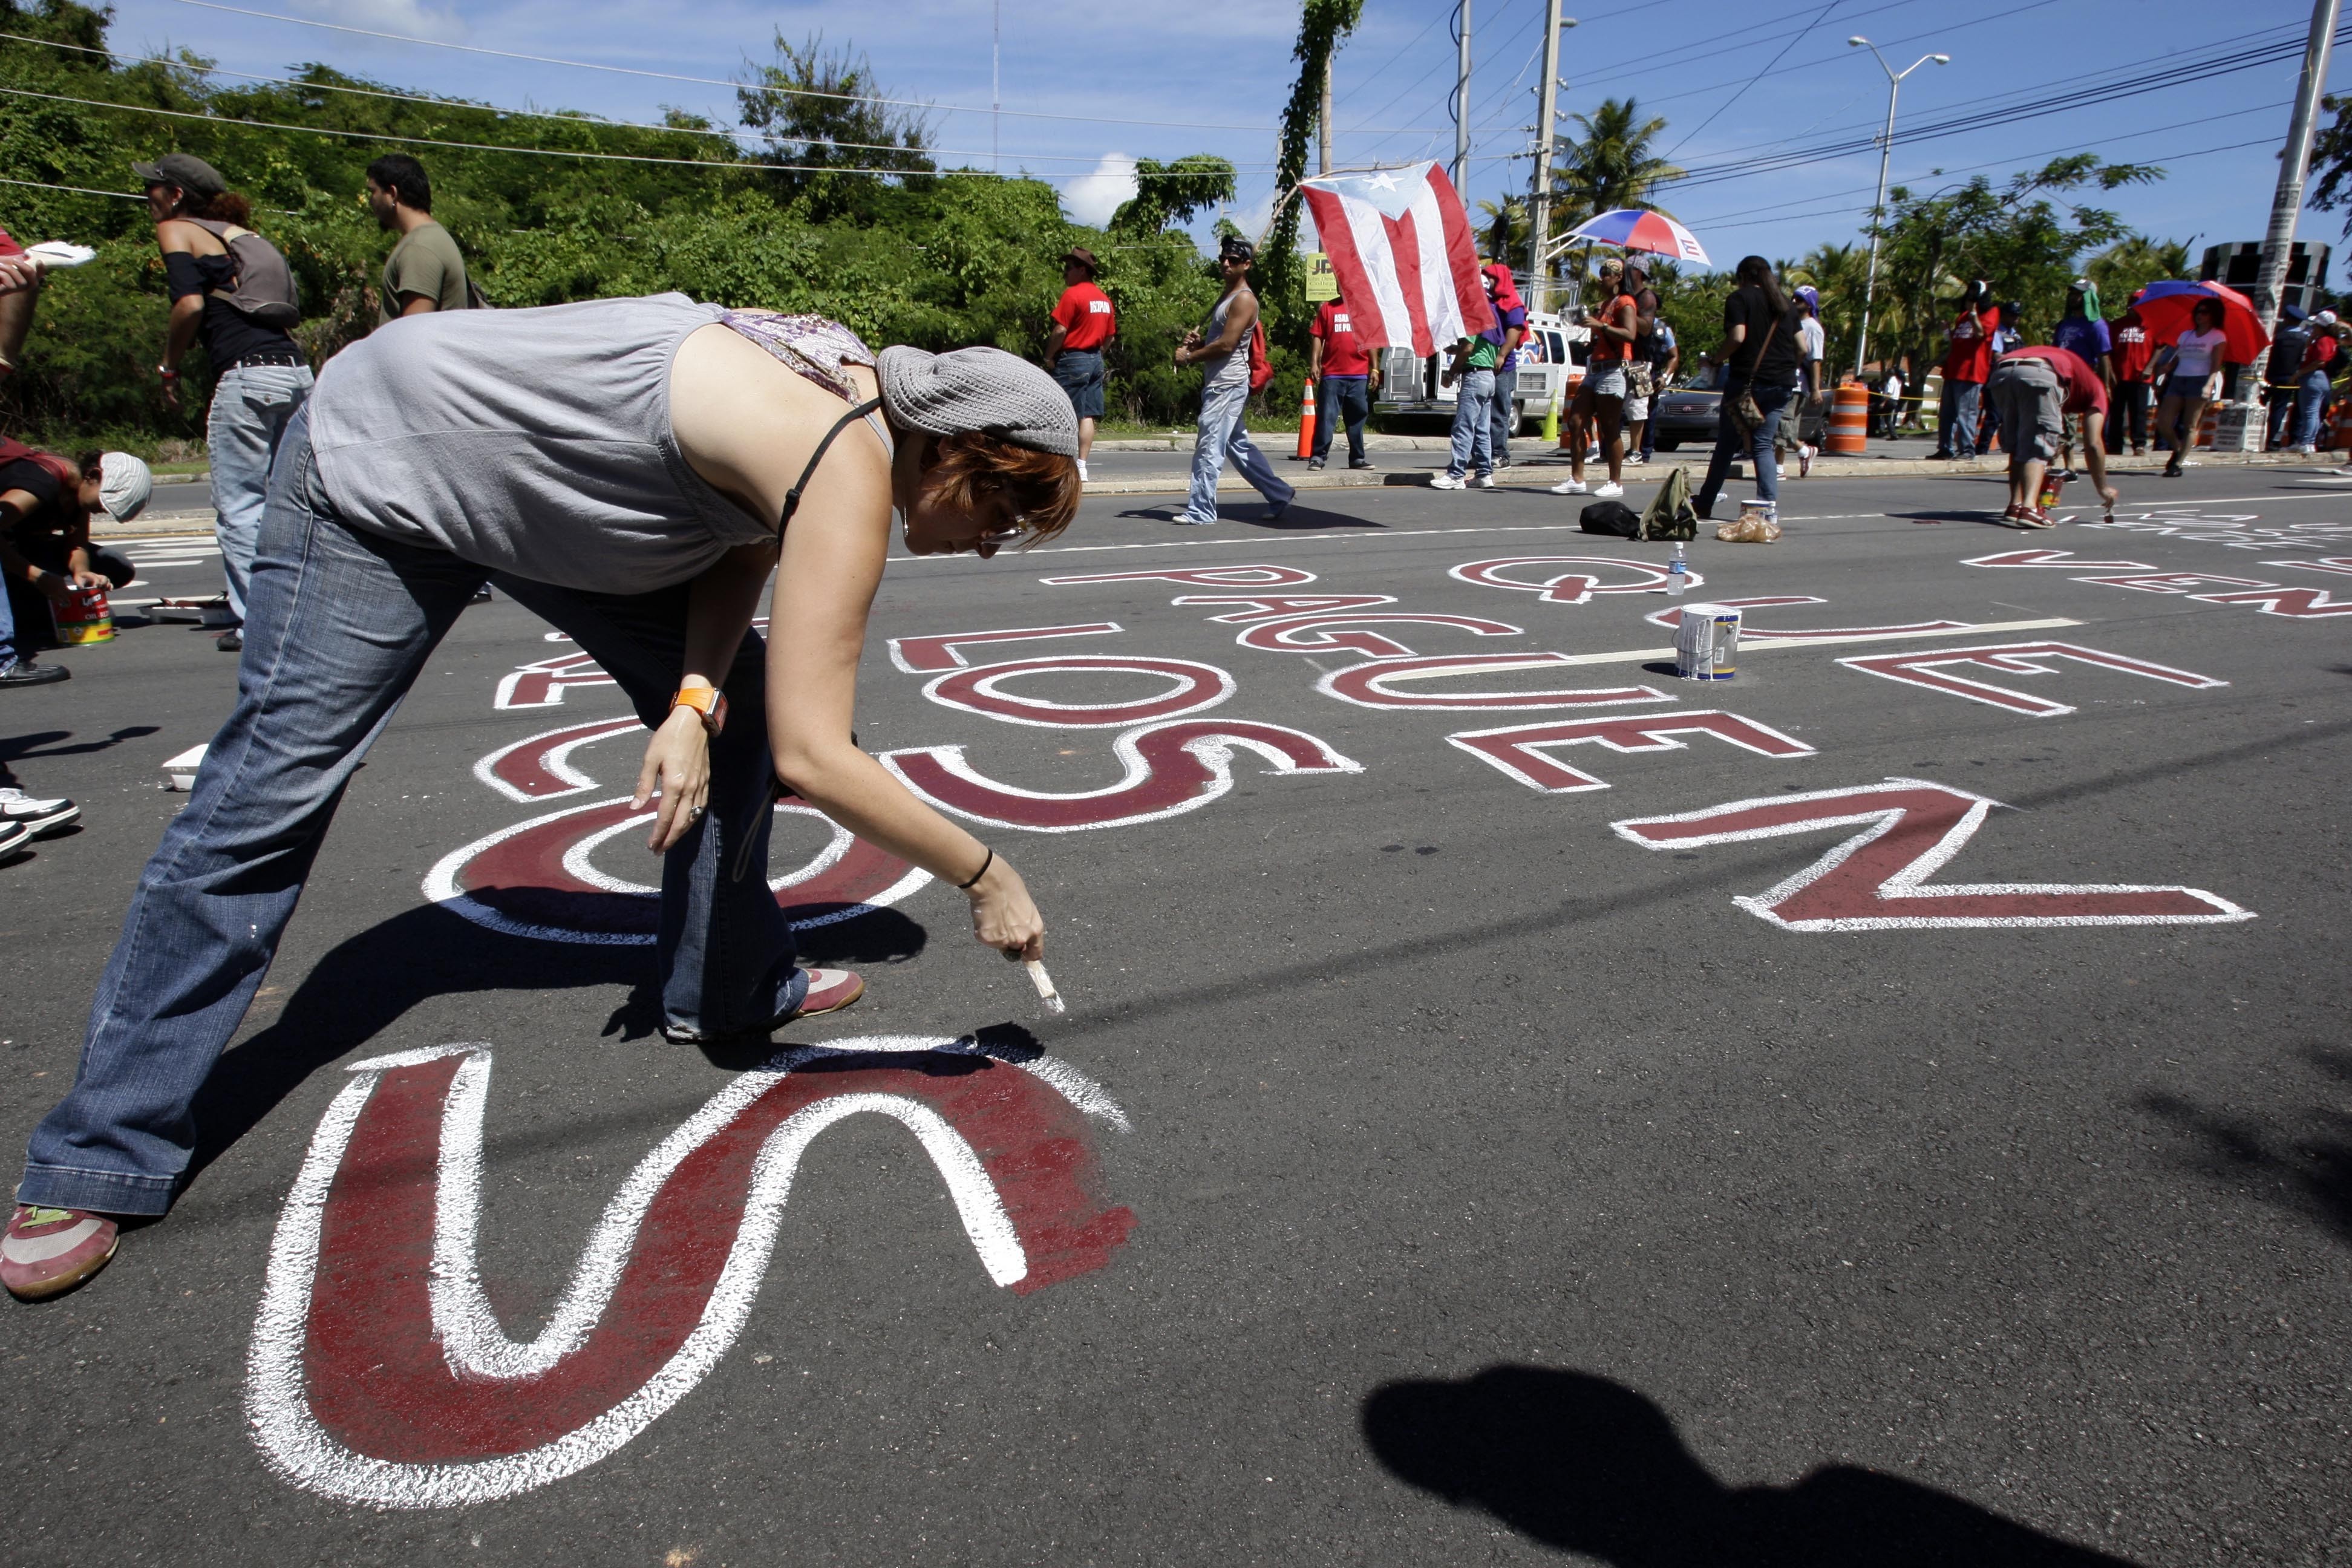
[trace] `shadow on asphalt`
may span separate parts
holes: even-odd
[[[186,1178],[190,1184],[313,1074],[367,1045],[419,1003],[432,997],[475,992],[529,994],[611,984],[633,963],[637,971],[630,995],[609,1016],[601,1033],[630,1041],[655,1034],[662,1019],[653,950],[546,942],[497,933],[433,905],[404,912],[346,941],[330,952],[301,981],[273,1022],[225,1054],[197,1096],[193,1113],[197,1139]],[[898,911],[887,909],[795,933],[802,962],[820,964],[898,963],[920,953],[928,941],[925,928]],[[756,1056],[767,1058],[775,1048],[762,1039]]]
[[[1295,503],[1278,518],[1267,515],[1271,509],[1253,505],[1246,515],[1220,510],[1219,525],[1231,524],[1275,531],[1318,531],[1340,528],[1385,531],[1388,524]],[[1181,506],[1171,504],[1160,507],[1124,510],[1115,514],[1119,517],[1172,523],[1182,511]]]
[[[2140,1100],[2142,1109],[2200,1141],[2200,1156],[2189,1163],[2204,1175],[2234,1187],[2251,1187],[2258,1197],[2318,1220],[2341,1241],[2352,1244],[2352,1111],[2323,1108],[2314,1113],[2311,1126],[2300,1136],[2287,1135],[2250,1118],[2230,1116],[2173,1095],[2150,1092]],[[2352,1052],[2315,1048],[2307,1058],[2321,1072],[2352,1085]]]
[[[129,740],[159,733],[159,726],[144,725],[118,729],[104,739],[70,745],[58,744],[73,738],[72,731],[47,731],[0,738],[0,774],[5,774],[8,764],[16,761],[44,759],[85,754],[103,751]]]
[[[1476,1506],[1535,1542],[1625,1568],[2128,1568],[2127,1561],[2065,1543],[1935,1489],[1850,1465],[1820,1468],[1790,1487],[1728,1488],[1704,1468],[1655,1403],[1612,1381],[1580,1373],[1506,1364],[1457,1382],[1404,1382],[1381,1386],[1363,1403],[1363,1434],[1381,1462],[1398,1478],[1459,1506]]]

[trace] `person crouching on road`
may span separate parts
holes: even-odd
[[[1077,421],[1078,439],[1077,472],[1082,482],[1088,478],[1087,465],[1098,422],[1105,413],[1107,384],[1103,351],[1116,333],[1116,313],[1111,300],[1095,282],[1100,266],[1092,251],[1075,247],[1063,257],[1065,289],[1051,313],[1053,327],[1043,355],[1045,368],[1068,395]]]
[[[2063,442],[2067,416],[2082,416],[2084,458],[2103,504],[2111,510],[2119,494],[2108,482],[2103,437],[2109,400],[2105,380],[2075,353],[2051,345],[2013,348],[1993,365],[1985,391],[1998,410],[2008,447],[2009,505],[2004,519],[2025,527],[2048,528],[2056,521],[2038,504],[2045,472]]]
[[[1638,296],[1626,285],[1624,264],[1612,258],[1600,269],[1601,287],[1609,302],[1591,321],[1591,343],[1587,371],[1569,411],[1570,479],[1550,488],[1553,494],[1574,495],[1589,493],[1584,476],[1588,431],[1598,424],[1598,439],[1608,467],[1608,480],[1589,492],[1601,499],[1621,497],[1624,448],[1622,422],[1629,386],[1627,369],[1639,330]]]
[[[1343,298],[1324,301],[1310,329],[1311,342],[1309,377],[1316,382],[1316,426],[1310,471],[1325,468],[1337,426],[1345,423],[1349,468],[1369,469],[1373,466],[1367,457],[1363,432],[1370,404],[1380,384],[1379,348],[1363,345],[1356,332],[1352,315]]]
[[[1189,331],[1172,356],[1178,367],[1199,365],[1205,375],[1187,509],[1174,520],[1179,525],[1205,526],[1218,521],[1216,492],[1226,458],[1230,455],[1239,472],[1271,505],[1270,518],[1279,518],[1295,499],[1296,489],[1277,476],[1244,428],[1247,404],[1252,393],[1249,343],[1259,316],[1259,301],[1246,280],[1255,252],[1248,242],[1228,235],[1221,244],[1219,264],[1225,286],[1204,328]]]
[[[656,963],[667,1038],[757,1037],[793,1018],[847,1006],[864,989],[854,973],[796,967],[793,935],[765,879],[772,800],[780,784],[854,834],[967,894],[977,940],[1013,957],[1041,957],[1044,923],[1020,876],[1000,854],[927,805],[854,742],[856,671],[898,514],[914,554],[979,553],[1057,534],[1077,510],[1076,426],[1067,396],[1039,367],[996,349],[871,351],[845,328],[815,317],[728,310],[677,293],[534,309],[421,315],[342,351],[287,432],[259,535],[236,704],[139,884],[98,991],[74,1087],[33,1132],[15,1215],[0,1246],[0,1283],[27,1300],[57,1295],[94,1273],[113,1251],[116,1217],[169,1209],[191,1161],[195,1096],[260,985],[343,791],[407,689],[486,579],[567,634],[620,685],[652,731],[635,793],[638,808],[658,800],[646,847],[664,856]],[[772,575],[772,633],[765,645],[750,626]]]
[[[0,437],[0,576],[5,579],[5,602],[0,602],[0,687],[28,686],[69,678],[63,667],[34,665],[31,651],[48,643],[41,630],[54,608],[68,605],[76,589],[113,590],[132,581],[136,570],[127,559],[92,544],[89,519],[100,511],[120,522],[130,521],[142,511],[153,490],[151,470],[142,459],[123,452],[91,452],[77,462]]]

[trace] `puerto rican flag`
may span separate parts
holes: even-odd
[[[1409,344],[1425,358],[1461,338],[1489,330],[1495,323],[1480,276],[1475,243],[1463,203],[1440,165],[1433,162],[1419,166],[1306,179],[1299,185],[1363,347]]]

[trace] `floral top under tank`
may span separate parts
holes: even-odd
[[[781,362],[814,384],[852,404],[860,401],[856,386],[839,373],[845,364],[873,369],[877,362],[873,353],[856,333],[839,323],[814,314],[793,314],[761,310],[722,310],[722,323],[767,350]]]

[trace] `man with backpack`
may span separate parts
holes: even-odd
[[[233,626],[216,640],[223,652],[240,652],[247,588],[272,462],[288,424],[310,396],[314,379],[306,356],[289,332],[299,317],[298,289],[281,253],[248,227],[252,206],[212,165],[190,154],[174,152],[132,170],[143,183],[172,299],[166,345],[158,371],[167,407],[180,407],[179,363],[200,336],[215,377],[207,424],[211,485]]]
[[[1257,298],[1246,280],[1255,258],[1254,246],[1234,235],[1222,241],[1219,260],[1224,288],[1204,328],[1189,331],[1172,356],[1176,366],[1201,366],[1204,380],[1188,504],[1175,521],[1179,525],[1203,526],[1217,522],[1217,486],[1229,455],[1241,474],[1271,505],[1270,518],[1279,518],[1295,498],[1296,489],[1277,476],[1244,428],[1248,399],[1270,379]]]

